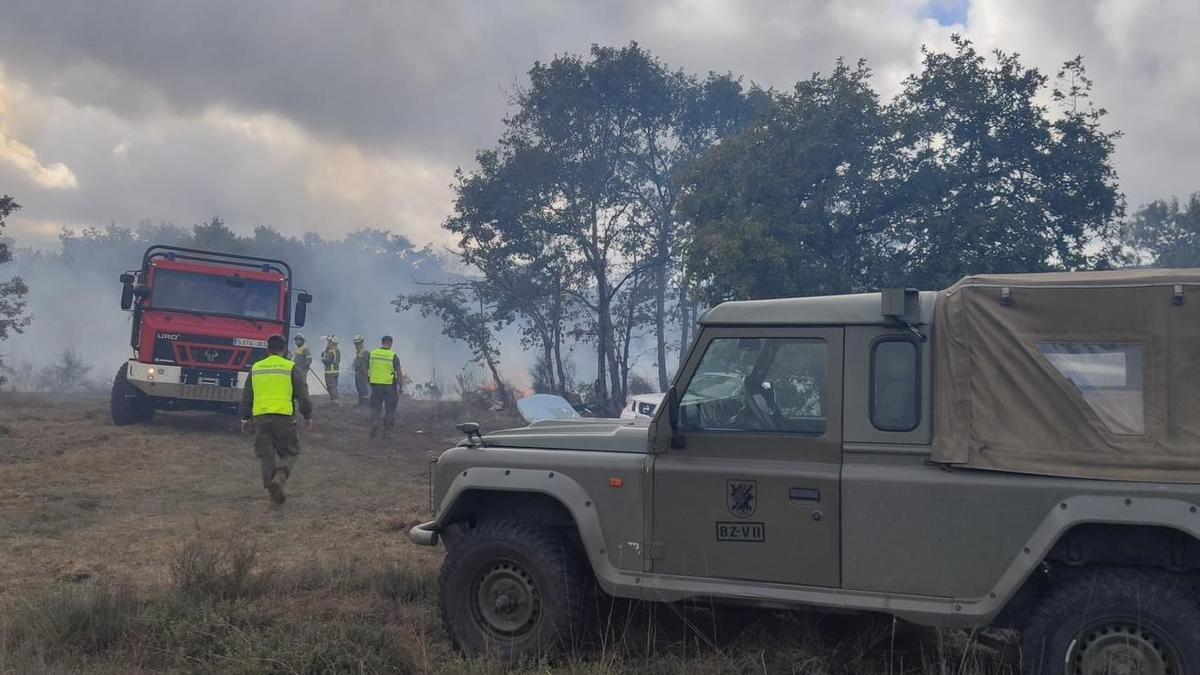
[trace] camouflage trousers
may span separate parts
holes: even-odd
[[[355,377],[355,382],[358,398],[358,405],[365,406],[369,404],[371,393],[371,389],[367,373],[357,373]]]
[[[272,481],[277,471],[283,471],[280,481],[281,485],[290,474],[296,458],[300,451],[296,420],[293,416],[269,414],[254,417],[255,432],[254,445],[255,455],[260,459],[263,487],[267,487]]]

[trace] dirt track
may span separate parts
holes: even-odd
[[[438,419],[434,405],[406,401],[398,415],[402,427],[390,441],[367,439],[364,409],[336,408],[319,398],[314,430],[302,432],[302,453],[289,486],[289,500],[282,509],[271,510],[260,485],[250,437],[239,433],[235,416],[201,413],[160,413],[150,425],[117,428],[109,422],[106,398],[69,397],[57,403],[46,397],[9,397],[0,401],[0,538],[7,543],[0,551],[0,598],[56,580],[92,574],[125,576],[143,585],[166,581],[164,563],[173,548],[192,537],[228,537],[238,533],[254,541],[265,557],[284,565],[324,556],[352,555],[367,560],[402,558],[432,572],[440,560],[440,550],[411,546],[402,530],[428,514],[427,462],[456,439],[449,419]]]

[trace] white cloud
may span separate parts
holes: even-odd
[[[16,139],[7,137],[0,129],[0,162],[7,162],[18,170],[39,187],[50,189],[78,189],[78,180],[72,171],[62,162],[54,162],[48,165],[40,162],[36,153],[33,149]]]
[[[0,163],[7,164],[38,187],[49,189],[77,189],[78,180],[72,171],[62,162],[42,163],[34,149],[14,136],[10,126],[10,121],[13,115],[14,106],[12,99],[16,97],[7,84],[2,70],[0,70]]]

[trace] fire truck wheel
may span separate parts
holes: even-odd
[[[115,425],[122,426],[151,421],[154,413],[154,407],[152,401],[142,392],[130,383],[127,378],[127,364],[123,364],[119,369],[114,379],[110,401],[110,407],[112,420]]]

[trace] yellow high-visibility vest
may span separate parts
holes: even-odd
[[[295,364],[286,358],[276,355],[270,355],[251,366],[251,381],[253,392],[253,401],[252,414],[255,416],[267,414],[292,415],[294,411],[292,379],[292,374]]]
[[[396,375],[394,364],[396,353],[389,349],[378,348],[371,351],[370,355],[369,376],[369,384],[376,384],[389,385],[395,383]]]
[[[340,350],[335,348],[333,349],[327,349],[325,354],[332,354],[333,361],[325,366],[325,375],[335,375],[339,374],[340,356]],[[325,355],[323,353],[323,360]]]

